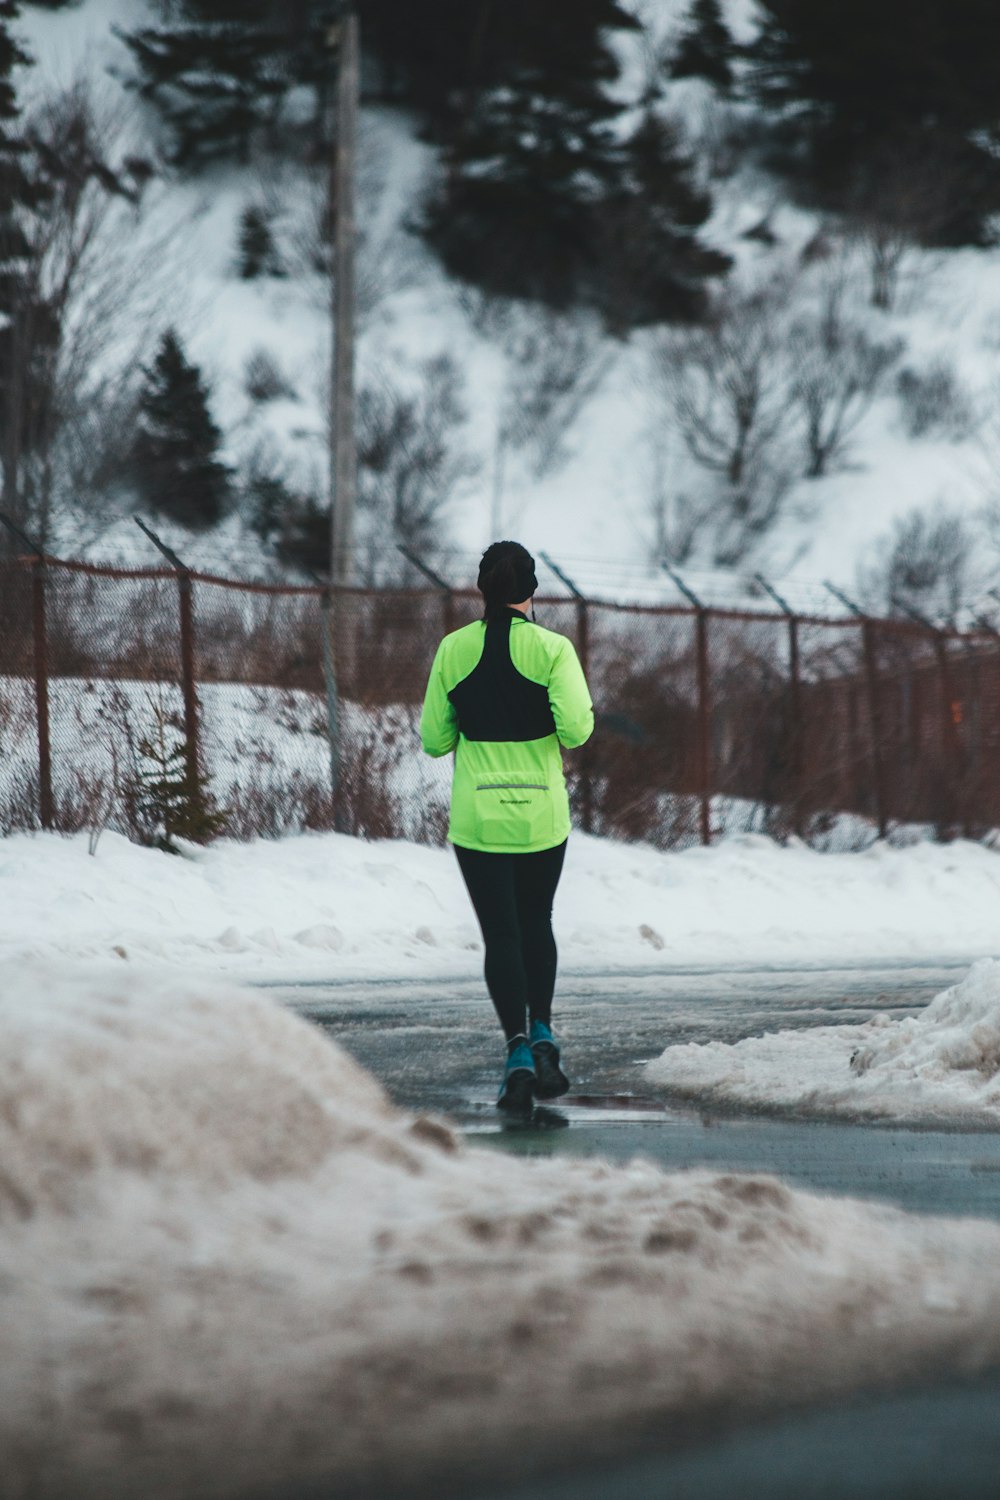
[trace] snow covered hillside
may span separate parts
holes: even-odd
[[[525,379],[525,349],[553,341],[552,324],[524,307],[485,308],[448,278],[409,225],[420,186],[436,171],[435,151],[417,138],[413,121],[400,111],[370,106],[364,112],[361,145],[362,280],[361,380],[418,391],[430,361],[446,354],[456,363],[467,419],[458,438],[467,467],[443,519],[441,543],[455,550],[450,566],[455,582],[468,582],[471,555],[498,531],[551,551],[585,588],[611,596],[672,587],[646,566],[663,548],[679,550],[704,483],[671,418],[656,359],[657,335],[646,330],[619,342],[581,326],[583,380],[541,446],[508,441],[509,414]],[[804,267],[801,254],[832,226],[786,202],[777,183],[758,171],[713,177],[714,211],[703,238],[735,259],[734,285],[759,288],[786,276],[797,308],[810,309],[841,276],[842,300],[875,341],[899,347],[893,371],[829,474],[796,479],[783,504],[783,517],[739,565],[809,582],[831,577],[851,588],[895,516],[944,504],[974,518],[998,490],[997,435],[993,425],[1000,339],[1000,251],[913,252],[906,257],[897,304],[887,312],[870,307],[857,247]],[[215,168],[201,177],[156,186],[136,248],[163,281],[155,321],[174,323],[211,382],[228,459],[239,467],[263,462],[280,468],[294,488],[324,493],[328,288],[315,272],[242,281],[233,267],[239,219],[246,204],[265,197],[289,245],[300,237],[316,183],[290,165],[259,163],[244,170]],[[53,11],[27,4],[19,26],[38,63],[24,74],[26,96],[87,71],[117,106],[127,101],[138,143],[155,147],[156,118],[139,113],[108,68],[121,75],[129,60],[111,25],[140,23],[145,10],[138,0],[85,0],[74,8]],[[127,519],[129,500],[116,497],[102,520],[65,513],[57,531],[66,551],[149,557]],[[663,106],[701,159],[734,122],[699,79],[670,83]],[[188,557],[244,571],[260,565],[260,544],[242,518],[229,520],[214,537],[183,541]],[[688,8],[684,0],[644,0],[640,8],[659,44],[669,40]],[[980,593],[996,555],[982,542],[964,562],[958,587],[969,598]],[[272,394],[261,400],[248,394],[246,364],[264,350],[278,379]],[[621,89],[638,96],[643,80],[643,57],[625,37]],[[697,535],[684,564],[698,573],[716,560],[710,535]],[[944,390],[939,411],[922,416],[913,407],[913,391]],[[750,6],[736,0],[727,8],[735,33],[746,33]],[[898,379],[909,371],[909,405]]]
[[[163,1500],[196,1494],[226,1496],[319,1478],[336,1495],[425,1494],[432,1483],[508,1478],[670,1434],[672,1421],[765,1410],[927,1376],[972,1373],[1000,1360],[1000,1229],[991,1224],[910,1217],[896,1210],[791,1191],[773,1178],[698,1171],[668,1175],[639,1160],[620,1168],[595,1160],[513,1158],[464,1148],[443,1122],[393,1110],[376,1083],[320,1032],[260,994],[214,979],[156,973],[137,965],[77,965],[51,959],[0,971],[0,1148],[5,1166],[0,1186],[0,1316],[4,1330],[0,1412],[4,1494],[61,1500],[69,1493]]]

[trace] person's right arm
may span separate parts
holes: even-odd
[[[456,713],[448,697],[443,678],[442,663],[444,644],[442,640],[435,656],[428,682],[420,722],[420,730],[423,749],[432,757],[441,757],[451,752],[458,742],[459,734]]]
[[[594,718],[592,703],[585,677],[574,647],[569,639],[563,638],[553,659],[548,686],[548,696],[560,744],[568,750],[584,744],[593,732]]]

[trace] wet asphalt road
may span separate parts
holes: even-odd
[[[268,989],[329,1032],[383,1083],[402,1107],[445,1113],[478,1144],[518,1154],[568,1152],[626,1159],[640,1153],[671,1169],[704,1165],[724,1170],[771,1171],[809,1189],[879,1198],[913,1211],[1000,1218],[1000,1134],[909,1130],[752,1113],[708,1113],[672,1102],[645,1084],[640,1065],[674,1042],[737,1039],[764,1031],[857,1022],[879,1012],[898,1015],[918,1009],[966,972],[966,963],[851,965],[835,969],[739,968],[561,974],[555,1020],[575,1090],[529,1125],[507,1125],[493,1108],[501,1058],[500,1038],[480,981],[316,983]],[[992,1500],[1000,1496],[1000,1376],[972,1383],[864,1400],[719,1434],[676,1452],[549,1477],[544,1483],[504,1490],[503,1500],[689,1500],[732,1500],[758,1495],[793,1500]],[[501,1500],[487,1485],[467,1500]]]
[[[575,1089],[528,1125],[505,1121],[494,1106],[502,1056],[498,1030],[478,981],[323,984],[283,988],[280,996],[333,1035],[385,1084],[394,1100],[407,1108],[445,1113],[479,1144],[519,1154],[600,1154],[622,1160],[643,1153],[668,1168],[704,1165],[724,1170],[773,1171],[806,1188],[882,1198],[914,1211],[1000,1216],[1000,1135],[906,1130],[700,1109],[673,1102],[644,1082],[641,1064],[675,1041],[730,1040],[778,1028],[857,1023],[880,1011],[898,1015],[914,1011],[965,972],[965,964],[806,971],[758,968],[664,973],[566,974],[561,978],[556,1022]]]

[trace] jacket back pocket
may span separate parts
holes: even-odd
[[[498,777],[477,782],[475,795],[476,831],[478,839],[485,844],[509,846],[515,848],[534,844],[552,836],[554,823],[551,791],[547,784]]]

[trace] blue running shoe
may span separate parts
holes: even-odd
[[[551,1099],[565,1094],[570,1089],[570,1082],[560,1068],[560,1052],[548,1024],[532,1019],[530,1027],[530,1046],[534,1064],[537,1097],[544,1099]]]
[[[506,1066],[497,1102],[497,1108],[512,1114],[530,1115],[533,1109],[536,1084],[536,1075],[533,1053],[526,1036],[520,1034],[508,1041]]]

